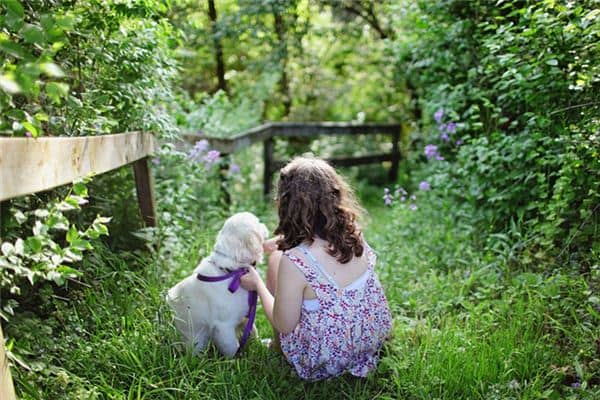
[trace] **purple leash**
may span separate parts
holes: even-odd
[[[245,266],[224,275],[216,276],[208,276],[197,273],[197,279],[204,282],[218,282],[230,279],[232,279],[227,289],[232,293],[234,293],[239,289],[241,281],[241,277],[249,271]],[[248,321],[243,332],[236,355],[240,353],[246,342],[250,334],[255,319],[257,303],[257,291],[248,291],[248,303],[249,309],[247,315]]]

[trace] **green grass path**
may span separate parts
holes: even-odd
[[[598,391],[573,389],[562,383],[575,372],[573,358],[558,351],[566,345],[581,353],[576,359],[582,374],[593,374],[588,352],[593,351],[587,338],[595,326],[585,326],[577,304],[585,301],[575,295],[586,290],[584,281],[561,276],[548,280],[538,273],[510,273],[500,258],[484,255],[473,247],[469,229],[450,219],[444,201],[423,202],[416,212],[402,207],[391,209],[379,205],[378,195],[374,200],[365,202],[370,212],[367,220],[366,237],[378,254],[378,268],[395,320],[393,338],[385,347],[379,369],[364,380],[345,376],[324,382],[306,383],[298,379],[283,358],[253,341],[239,359],[225,360],[213,352],[200,356],[193,356],[175,345],[179,338],[171,323],[169,311],[163,301],[165,290],[193,268],[199,251],[204,254],[210,249],[218,225],[194,238],[188,254],[174,255],[171,265],[158,264],[148,252],[114,252],[105,247],[98,248],[85,262],[99,273],[87,286],[77,289],[68,300],[48,294],[52,307],[45,318],[16,318],[9,326],[11,337],[15,337],[30,362],[31,371],[20,369],[14,372],[22,399],[400,399],[417,399],[594,398]],[[268,323],[259,309],[258,327],[262,337],[270,335]],[[553,301],[567,290],[566,303]],[[267,213],[266,220],[272,221],[274,215]]]

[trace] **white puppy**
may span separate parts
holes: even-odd
[[[238,348],[236,329],[244,319],[248,312],[248,292],[241,287],[232,294],[228,289],[231,280],[216,282],[205,282],[198,279],[197,274],[208,276],[221,276],[241,267],[251,267],[262,261],[263,253],[263,244],[268,234],[267,228],[252,213],[242,212],[228,218],[217,236],[213,252],[203,259],[191,275],[180,282],[169,290],[165,299],[175,312],[175,325],[185,338],[187,344],[199,352],[205,349],[209,340],[213,341],[222,354],[229,357],[234,356]]]

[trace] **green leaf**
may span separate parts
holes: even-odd
[[[49,117],[48,114],[41,112],[37,113],[36,112],[35,116],[34,116],[37,121],[42,122],[42,121],[47,122],[49,121]]]
[[[74,210],[80,208],[78,207],[73,205],[65,201],[62,201],[56,205],[56,209],[60,211],[69,211]]]
[[[88,192],[87,187],[83,182],[77,182],[73,184],[73,191],[77,196],[86,197],[88,196]]]
[[[65,76],[65,74],[61,68],[56,64],[49,62],[48,63],[44,63],[40,65],[41,70],[47,75],[51,77],[55,77],[60,78]]]
[[[21,88],[17,82],[16,83],[14,79],[12,76],[8,75],[0,75],[0,89],[11,95],[21,93]]]
[[[31,59],[33,58],[23,47],[18,44],[11,41],[0,36],[0,50],[4,51],[7,54],[16,58],[23,59]]]
[[[57,267],[56,271],[62,274],[69,275],[77,276],[81,276],[83,273],[80,271],[65,265],[61,265]]]
[[[30,253],[37,253],[41,252],[42,248],[42,243],[40,239],[38,237],[32,236],[33,237],[28,237],[25,242],[26,246],[30,251]]]
[[[71,244],[75,242],[80,237],[79,233],[77,229],[74,225],[72,225],[66,235],[66,238],[67,242]]]
[[[71,244],[71,249],[74,250],[84,251],[85,250],[91,250],[94,248],[93,247],[89,241],[82,239],[75,239]]]
[[[547,65],[556,66],[558,65],[558,60],[554,59],[550,59],[546,61],[546,63]]]
[[[3,0],[4,5],[6,6],[8,10],[9,10],[16,15],[22,18],[24,17],[24,9],[20,2],[17,0]]]
[[[13,215],[15,218],[15,219],[19,225],[21,224],[27,220],[27,216],[21,211],[20,210],[16,210]]]
[[[23,16],[10,10],[9,9],[5,16],[5,25],[12,30],[16,32],[17,31],[24,25]]]
[[[109,232],[107,227],[105,225],[101,224],[94,224],[93,227],[94,231],[101,235],[108,235]]]
[[[22,121],[21,123],[24,128],[31,133],[33,137],[37,137],[39,136],[39,132],[38,128],[31,123],[27,121]]]
[[[62,98],[68,94],[69,86],[64,83],[54,82],[50,82],[46,84],[46,93],[51,100],[56,104],[60,104]]]
[[[112,218],[113,217],[105,217],[97,216],[94,221],[93,223],[95,224],[98,223],[105,224],[110,222]]]
[[[22,29],[21,33],[25,41],[32,44],[41,44],[45,43],[44,33],[41,28],[35,25],[30,24],[26,24],[24,28]]]
[[[74,195],[70,195],[66,197],[64,201],[69,204],[77,208],[81,208],[78,206],[88,203],[88,200],[80,196]]]
[[[0,249],[3,255],[8,256],[14,253],[14,246],[9,242],[4,242],[0,247]]]

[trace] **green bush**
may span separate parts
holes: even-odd
[[[4,56],[0,66],[0,134],[21,136],[62,135],[94,135],[139,129],[173,136],[176,130],[173,119],[166,113],[174,97],[173,81],[176,76],[176,65],[171,50],[176,41],[176,34],[163,16],[166,10],[162,1],[154,0],[141,2],[95,1],[64,2],[53,0],[38,0],[24,6],[19,0],[6,0],[0,6],[0,52]]]
[[[441,0],[432,2],[403,3],[400,7],[403,18],[398,20],[399,29],[406,33],[391,45],[398,54],[397,68],[403,84],[413,89],[413,100],[423,112],[423,127],[431,126],[433,114],[440,108],[458,124],[458,133],[449,139],[466,142],[460,149],[448,147],[435,128],[423,131],[422,141],[438,145],[441,156],[452,164],[439,163],[444,174],[439,179],[444,181],[459,202],[466,201],[475,206],[476,219],[483,228],[496,232],[509,231],[513,225],[524,231],[534,245],[554,256],[589,252],[590,247],[598,242],[598,216],[600,169],[598,154],[600,116],[600,48],[597,44],[600,33],[600,14],[597,1],[503,2]]]

